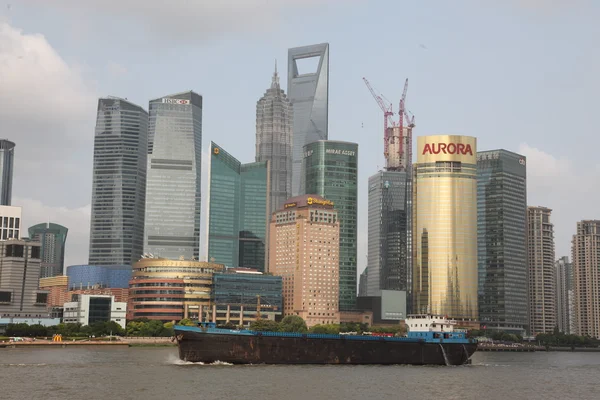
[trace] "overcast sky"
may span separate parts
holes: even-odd
[[[147,108],[149,99],[191,89],[204,96],[203,145],[205,151],[213,139],[244,163],[254,160],[255,126],[255,104],[269,85],[275,59],[279,60],[282,83],[286,81],[287,48],[323,42],[330,42],[329,139],[359,142],[359,273],[366,265],[367,179],[383,165],[382,114],[362,81],[363,75],[396,106],[406,77],[410,82],[406,107],[416,115],[415,136],[450,133],[477,136],[479,150],[502,148],[524,154],[528,159],[528,204],[552,207],[558,257],[570,253],[570,240],[578,220],[600,218],[599,199],[600,162],[597,156],[600,132],[593,116],[598,114],[600,85],[600,2],[593,0],[428,0],[417,1],[335,0],[0,0],[0,136],[16,142],[13,205],[22,206],[25,226],[49,220],[69,227],[66,264],[87,263],[96,98],[108,95],[124,97]],[[203,170],[203,186],[208,181]]]

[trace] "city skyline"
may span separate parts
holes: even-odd
[[[495,128],[484,129],[477,117],[473,117],[474,113],[464,95],[453,93],[446,85],[435,89],[431,86],[440,82],[434,75],[431,85],[424,84],[423,77],[412,71],[415,63],[407,62],[406,67],[408,71],[402,74],[411,78],[411,95],[408,106],[417,116],[417,125],[415,135],[420,136],[440,130],[440,125],[448,126],[445,130],[458,131],[478,137],[480,141],[480,149],[504,148],[522,153],[528,157],[530,169],[530,198],[532,204],[543,203],[543,198],[552,198],[552,204],[546,204],[555,210],[554,217],[557,234],[557,255],[568,255],[570,246],[570,237],[573,233],[573,225],[576,220],[595,217],[587,200],[576,195],[572,196],[580,206],[570,208],[556,196],[549,195],[553,189],[549,187],[554,178],[562,179],[567,176],[586,177],[583,168],[576,165],[587,157],[572,157],[577,145],[559,146],[553,136],[553,130],[539,129],[544,132],[543,137],[548,140],[542,145],[542,136],[533,132],[538,130],[535,121],[539,121],[540,127],[545,124],[538,109],[534,107],[530,118],[523,120],[523,114],[513,115],[513,122],[520,121],[514,124],[517,137],[513,134],[500,139],[493,139]],[[271,44],[268,49],[262,47],[260,55],[265,57],[251,66],[253,71],[260,65],[263,72],[260,76],[271,71],[273,55],[283,61],[288,47],[310,43],[317,43],[327,39],[334,50],[332,57],[336,60],[336,71],[331,70],[330,124],[337,124],[337,129],[331,127],[329,137],[333,139],[357,141],[361,147],[362,159],[358,161],[362,167],[362,174],[359,178],[359,210],[366,209],[366,186],[365,177],[376,172],[376,164],[381,165],[380,144],[371,146],[367,137],[378,136],[380,131],[380,115],[362,86],[359,74],[348,80],[348,74],[343,75],[342,67],[352,53],[336,35],[328,36],[315,34],[309,37],[285,37],[285,43]],[[46,219],[50,215],[52,219],[72,229],[73,237],[83,237],[84,243],[86,233],[75,233],[85,231],[85,222],[81,222],[88,215],[89,191],[85,186],[89,187],[92,183],[77,179],[81,174],[89,178],[90,167],[80,168],[82,172],[72,172],[73,157],[89,157],[90,149],[88,137],[85,149],[80,151],[80,155],[76,155],[80,139],[75,140],[71,146],[66,147],[65,153],[69,155],[64,161],[66,167],[58,174],[54,173],[57,167],[51,162],[49,166],[50,180],[46,175],[41,185],[32,185],[51,195],[43,198],[35,196],[25,184],[15,181],[14,195],[20,198],[19,204],[27,210],[24,216],[27,225]],[[172,76],[164,80],[163,84],[152,83],[141,91],[131,90],[122,79],[101,77],[99,84],[102,92],[133,96],[138,104],[146,104],[148,98],[154,98],[159,93],[171,92],[179,88],[191,86],[183,82],[190,79],[189,75],[178,77]],[[24,28],[25,32],[17,32],[15,40],[31,37],[30,32],[40,32],[46,35],[48,42],[38,42],[37,44],[56,49],[56,55],[66,61],[73,57],[73,48],[69,49],[54,28],[50,28],[42,23],[38,28],[33,28],[31,20],[24,17],[17,7],[13,7],[11,20],[6,30],[11,33],[17,28]],[[16,141],[19,149],[15,173],[22,177],[31,176],[34,180],[26,179],[25,182],[41,182],[32,173],[40,171],[36,163],[45,159],[28,145],[33,135],[24,127],[8,140]],[[375,75],[382,68],[382,77],[377,86],[391,98],[396,98],[400,89],[398,80],[380,63],[371,67],[362,60],[359,66],[365,70],[364,75],[369,77]],[[466,102],[462,108],[468,112],[449,107],[454,118],[445,118],[446,114],[439,115],[438,103],[431,96],[459,96],[454,101]],[[250,107],[245,107],[239,122],[234,122],[236,132],[247,131],[247,136],[252,137],[250,131],[254,120],[254,110]],[[213,111],[219,108],[225,109],[222,96],[216,91],[212,85],[194,84],[198,91],[206,95],[212,92]],[[74,257],[66,264],[83,263],[86,259],[81,257],[82,249],[84,254],[86,245],[81,246],[81,238],[67,245],[72,246],[66,257]],[[233,135],[221,144],[236,154],[241,154],[238,149],[250,146],[252,138],[247,141],[242,140],[236,145],[237,135]],[[366,240],[365,229],[359,229],[359,272],[365,267]],[[227,136],[217,122],[221,114],[217,114],[206,121],[207,125],[213,124],[207,139],[212,139],[219,135]],[[255,100],[264,90],[264,81],[257,76],[256,90],[252,89],[242,95]],[[441,48],[439,44],[435,46],[425,43],[427,50],[419,48],[418,42],[415,46],[415,54],[421,54],[422,58],[433,57],[433,50]],[[357,108],[352,108],[341,113],[341,109],[347,106],[338,103],[343,96],[350,97],[360,105],[360,115]],[[70,182],[74,181],[81,182],[83,197],[78,193],[67,190],[60,181],[62,175],[63,181]],[[72,108],[73,118],[82,114],[87,115],[86,120],[89,127],[89,106],[86,110],[81,106],[86,102],[79,102]],[[541,16],[537,21],[527,21],[537,25],[547,25],[552,16]],[[575,142],[584,137],[586,130],[574,128],[573,138]],[[363,58],[376,60],[382,56],[369,50]],[[366,215],[359,211],[359,224],[362,228],[366,226]],[[586,14],[578,8],[579,11],[566,12],[570,18],[585,18],[574,14]],[[532,18],[528,10],[519,9],[515,10],[527,18]],[[46,191],[51,181],[60,190],[52,192]],[[506,8],[502,8],[498,20],[506,19]],[[499,96],[494,96],[497,102],[505,102],[502,91]],[[525,86],[523,90],[526,98],[531,90],[531,86]],[[129,75],[137,69],[133,64],[128,64]],[[252,156],[244,154],[242,161],[250,161]],[[459,5],[455,13],[464,12],[464,6]],[[526,76],[532,72],[527,67],[522,75]],[[422,103],[422,98],[431,98],[430,103]],[[69,197],[60,197],[60,192],[69,193]],[[28,55],[20,62],[28,65]],[[576,124],[581,124],[581,118],[574,118]],[[236,101],[234,108],[238,110],[242,109]],[[222,79],[217,79],[220,83],[220,90],[223,90]],[[532,45],[529,38],[523,46]],[[444,7],[440,12],[453,11]],[[73,61],[67,61],[67,67],[72,66]],[[345,119],[344,115],[349,115],[348,121],[340,122]],[[68,211],[72,212],[74,216],[66,216]],[[367,158],[375,152],[377,157]],[[508,77],[498,80],[505,83]],[[507,106],[514,107],[512,103],[506,102]],[[229,72],[226,66],[223,76]],[[231,96],[227,95],[227,101],[231,102]],[[77,129],[80,137],[83,130]],[[483,113],[489,120],[491,115]],[[535,56],[543,57],[538,51]],[[359,128],[364,121],[365,128]],[[498,87],[493,84],[490,90]],[[53,217],[57,214],[62,220]],[[485,14],[483,10],[474,11]],[[570,189],[572,182],[567,182]],[[571,179],[568,181],[578,181],[578,179]],[[55,113],[58,117],[64,114]],[[562,222],[559,228],[559,217]],[[514,74],[512,69],[508,75]],[[472,89],[466,93],[474,93]],[[449,46],[444,41],[443,46]],[[72,73],[71,68],[66,73]],[[243,130],[237,129],[243,125]],[[229,147],[232,142],[235,147]],[[584,153],[590,150],[582,149]],[[67,15],[60,18],[69,18]],[[557,73],[553,70],[548,73]],[[526,27],[521,21],[521,26]],[[466,130],[461,128],[466,125]],[[153,70],[149,66],[149,72]],[[232,76],[227,75],[228,80]],[[76,90],[75,95],[80,94]],[[65,211],[59,207],[65,207]]]

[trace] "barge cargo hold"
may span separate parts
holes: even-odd
[[[273,332],[258,332],[246,330],[232,330],[215,328],[213,323],[200,323],[198,327],[182,326],[176,325],[174,328],[179,350],[179,356],[183,361],[210,363],[218,361],[236,364],[400,364],[425,365],[460,365],[468,363],[477,346],[477,340],[466,338],[466,332],[454,329],[455,322],[442,317],[429,315],[409,316],[406,321],[409,331],[407,337],[387,337],[363,335],[340,335]]]

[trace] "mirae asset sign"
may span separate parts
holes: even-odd
[[[334,149],[326,149],[326,153],[329,154],[342,155],[351,156],[355,156],[355,151],[348,150]]]
[[[181,99],[163,98],[161,103],[172,104],[185,105],[190,104],[190,100]]]

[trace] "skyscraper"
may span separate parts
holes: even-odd
[[[276,66],[273,76],[271,86],[257,103],[256,112],[256,162],[270,162],[270,213],[278,210],[291,195],[292,163],[292,108],[284,92],[280,87],[279,77]]]
[[[302,195],[301,191],[303,150],[304,146],[315,141],[328,139],[328,95],[329,87],[328,83],[329,67],[329,43],[313,45],[288,49],[288,97],[293,109],[292,190],[292,196]],[[306,62],[308,68],[315,58],[318,58],[316,69],[305,70],[302,68]]]
[[[343,311],[355,309],[357,290],[357,203],[358,145],[354,143],[326,140],[321,140],[304,146],[304,159],[302,168],[304,175],[301,186],[301,192],[309,194],[316,194],[332,201],[338,217],[340,227],[339,242],[339,309]]]
[[[11,206],[13,172],[14,154],[15,143],[5,139],[0,139],[0,205],[4,205]]]
[[[209,194],[208,255],[209,259],[233,268],[242,267],[255,268],[261,271],[265,271],[267,264],[268,225],[270,212],[269,199],[269,161],[243,164],[215,143],[211,141],[211,161]]]
[[[199,257],[200,216],[201,212],[201,157],[202,135],[202,97],[193,91],[187,91],[151,100],[149,104],[149,129],[147,153],[147,187],[144,242],[144,252],[169,259],[190,259]]]
[[[89,259],[90,265],[123,264],[130,265],[142,256],[144,228],[144,211],[146,191],[146,168],[148,137],[148,113],[142,108],[124,99],[110,97],[99,99],[94,144],[93,179]]]
[[[574,307],[576,330],[575,334],[600,338],[600,224],[600,220],[584,220],[577,223],[577,230],[572,241],[573,281],[574,291]]]
[[[504,150],[477,152],[477,212],[478,234],[478,269],[479,279],[478,290],[479,316],[481,324],[491,331],[503,331],[524,335],[529,326],[528,307],[527,220],[526,157]]]
[[[338,282],[339,260],[337,252],[339,248],[339,228],[338,215],[332,202],[317,195],[304,195],[288,199],[281,209],[273,214],[270,223],[270,243],[269,272],[283,279],[283,307],[284,315],[299,315],[304,319],[309,327],[318,324],[333,324],[340,323]]]
[[[408,281],[410,262],[409,234],[410,234],[408,201],[410,194],[409,182],[411,178],[409,172],[402,170],[386,170],[378,172],[369,178],[368,211],[368,259],[367,296],[381,296],[381,290],[391,290],[408,291]]]
[[[413,183],[413,244],[415,257],[413,267],[413,312],[428,312],[468,321],[478,320],[477,289],[477,193],[476,170],[476,138],[467,136],[440,135],[419,137],[417,148],[417,162],[415,166],[415,179]]]
[[[556,272],[556,298],[557,324],[560,332],[567,334],[575,333],[575,331],[571,329],[573,320],[572,309],[574,299],[573,290],[573,269],[568,257],[564,256],[559,259],[555,262]]]
[[[555,252],[553,225],[550,220],[552,210],[545,207],[530,207],[528,209],[528,253],[529,275],[529,296],[530,334],[534,336],[541,333],[552,333],[556,325],[556,299]]]
[[[68,229],[61,225],[48,222],[35,225],[29,228],[28,232],[30,239],[41,243],[41,273],[40,278],[47,278],[56,276],[60,276],[64,274],[64,268],[65,246]]]

